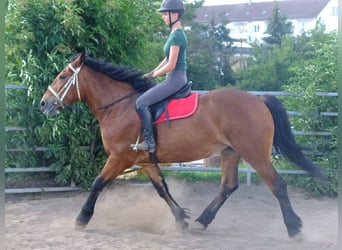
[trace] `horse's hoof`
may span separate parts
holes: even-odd
[[[189,225],[186,221],[182,220],[184,221],[178,221],[176,224],[176,228],[178,232],[184,233],[187,229]]]
[[[190,219],[191,218],[191,214],[190,209],[186,208],[183,208],[183,215],[185,219]]]
[[[193,229],[196,230],[206,230],[207,227],[201,223],[197,221],[196,220],[193,226]]]
[[[303,233],[300,231],[294,235],[291,235],[290,238],[295,241],[299,242],[303,241]]]
[[[75,222],[74,229],[78,230],[82,230],[86,228],[87,224],[79,220],[76,220]]]
[[[81,230],[85,228],[88,224],[93,214],[92,212],[89,212],[83,209],[82,209],[78,216],[76,217],[75,224],[75,229]]]

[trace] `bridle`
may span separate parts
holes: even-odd
[[[83,64],[82,64],[77,68],[76,69],[70,64],[67,66],[74,72],[67,82],[63,87],[58,93],[51,87],[51,84],[48,88],[48,90],[54,95],[57,100],[56,100],[55,104],[59,105],[63,108],[70,105],[65,105],[63,101],[64,99],[68,93],[72,85],[75,85],[76,87],[77,92],[79,101],[81,101],[81,98],[79,85],[78,78],[78,74],[80,71]],[[123,96],[109,104],[106,105],[99,108],[98,107],[99,110],[104,109],[106,109],[124,100],[136,94],[139,90],[145,88],[143,87],[140,88],[129,93]]]
[[[78,75],[79,71],[80,71],[83,64],[82,64],[77,68],[76,69],[70,64],[67,66],[74,72],[67,82],[63,87],[58,93],[51,87],[51,84],[48,88],[49,91],[54,95],[57,100],[55,104],[57,104],[64,108],[66,106],[63,101],[66,96],[68,93],[72,85],[76,86],[76,88],[78,96],[79,101],[81,101],[80,88],[79,89]]]

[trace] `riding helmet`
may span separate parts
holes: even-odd
[[[169,11],[172,12],[176,12],[180,14],[178,15],[182,15],[184,13],[185,9],[184,5],[183,4],[182,0],[163,0],[161,6],[158,11],[161,12]]]

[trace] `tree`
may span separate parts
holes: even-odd
[[[265,34],[269,34],[269,36],[262,39],[268,44],[273,45],[281,45],[282,37],[288,34],[291,34],[293,30],[293,27],[291,22],[287,21],[287,19],[285,15],[280,14],[280,11],[278,3],[276,2],[274,7],[272,11],[272,14],[269,21]]]
[[[298,138],[304,145],[310,145],[312,151],[320,153],[315,158],[318,163],[325,168],[327,175],[328,181],[325,183],[314,182],[309,179],[305,179],[301,184],[319,193],[336,195],[338,183],[337,178],[338,163],[337,150],[337,137],[338,125],[337,116],[321,116],[320,112],[337,112],[337,97],[318,96],[316,92],[337,92],[337,32],[325,33],[319,27],[310,33],[311,38],[307,45],[307,57],[300,64],[296,64],[291,67],[293,74],[289,81],[288,85],[284,86],[284,90],[291,93],[294,98],[287,98],[283,101],[290,110],[300,110],[302,114],[291,119],[295,130],[302,131],[314,131],[318,132],[323,131],[330,131],[333,135],[328,138],[321,136],[305,136]]]
[[[230,58],[232,51],[232,46],[233,40],[229,35],[229,29],[226,28],[226,24],[224,23],[218,25],[213,22],[207,25],[199,24],[193,24],[191,30],[187,31],[188,39],[188,77],[194,84],[194,89],[203,90],[207,90],[214,89],[220,86],[225,86],[228,84],[235,84],[234,80],[230,63]]]
[[[186,9],[182,17],[182,23],[184,27],[190,27],[194,24],[193,20],[196,16],[195,12],[197,8],[201,7],[205,1],[203,0],[186,0],[182,2],[186,3],[185,4],[185,9]]]
[[[247,90],[270,91],[280,91],[285,86],[289,84],[289,79],[293,76],[294,72],[290,69],[295,65],[302,66],[305,61],[311,59],[315,53],[309,45],[313,41],[325,43],[327,39],[327,35],[325,32],[325,26],[318,20],[313,30],[295,37],[288,35],[282,37],[281,42],[282,46],[271,46],[254,43],[253,46],[252,53],[248,59],[248,68],[238,70],[234,75],[237,82],[236,84],[239,88]]]
[[[265,33],[270,35],[262,40],[264,40],[265,44],[253,43],[253,51],[247,61],[248,66],[247,69],[237,71],[235,75],[238,86],[243,89],[265,91],[269,90],[273,91],[277,91],[281,90],[282,85],[286,85],[288,80],[291,76],[289,69],[292,63],[302,59],[302,52],[297,43],[297,38],[292,37],[292,23],[286,20],[286,16],[280,14],[280,10],[277,2],[276,2]]]
[[[255,44],[253,46],[252,53],[247,61],[248,67],[244,69],[241,69],[235,72],[236,84],[239,88],[246,90],[271,91],[280,91],[283,85],[286,85],[292,73],[289,69],[293,63],[302,60],[302,53],[295,50],[295,39],[291,37],[283,37],[282,40],[283,45],[280,47],[275,45],[271,50],[268,46]]]

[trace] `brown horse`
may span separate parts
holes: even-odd
[[[238,187],[238,163],[242,158],[251,165],[268,186],[279,202],[284,220],[289,236],[294,236],[299,233],[302,225],[301,220],[292,209],[288,196],[286,184],[271,164],[272,144],[277,151],[282,153],[290,160],[305,170],[314,177],[322,177],[320,169],[304,156],[299,145],[291,133],[290,124],[285,110],[277,98],[269,96],[265,96],[261,98],[240,90],[224,88],[207,92],[199,97],[198,110],[189,118],[172,121],[170,127],[164,123],[156,125],[157,139],[156,158],[161,162],[186,162],[206,158],[216,152],[220,152],[222,173],[221,183],[218,194],[198,218],[195,221],[204,229],[211,223],[220,208],[226,200]],[[106,184],[118,176],[126,169],[134,165],[140,165],[150,179],[158,193],[168,204],[179,226],[183,229],[189,226],[185,219],[189,218],[188,210],[180,207],[170,194],[166,182],[158,165],[150,160],[150,154],[144,151],[134,152],[129,145],[135,142],[140,132],[140,125],[135,110],[135,101],[140,92],[145,91],[154,85],[143,78],[140,72],[127,68],[96,60],[82,53],[75,57],[57,76],[44,95],[41,101],[41,110],[47,115],[54,115],[61,108],[76,101],[85,101],[98,119],[101,129],[103,144],[108,155],[108,159],[100,174],[93,182],[90,193],[76,220],[76,228],[84,228],[92,218],[97,197]]]

